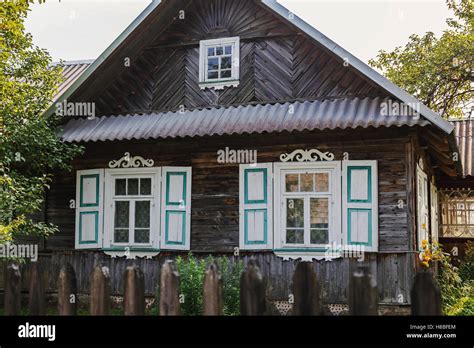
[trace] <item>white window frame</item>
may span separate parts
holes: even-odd
[[[160,223],[161,171],[161,167],[155,167],[151,168],[115,169],[105,169],[105,176],[104,225],[104,240],[103,247],[105,251],[124,250],[159,250],[160,236]],[[150,242],[146,244],[142,243],[132,243],[130,239],[128,243],[114,243],[114,201],[127,200],[134,201],[151,200],[150,223]],[[152,192],[151,197],[145,196],[131,196],[115,197],[115,179],[125,179],[126,178],[152,178],[151,188]],[[130,209],[131,220],[129,222],[130,226],[134,226],[134,214],[132,214],[133,209]],[[129,230],[129,234],[133,239],[134,233]]]
[[[237,87],[239,83],[240,73],[240,37],[229,37],[228,38],[224,38],[200,41],[199,75],[199,84],[201,89],[210,88],[221,89],[228,86]],[[232,46],[232,55],[231,76],[230,78],[212,79],[208,79],[208,66],[207,62],[208,56],[208,48],[215,46],[220,46],[223,45]]]
[[[417,179],[416,193],[417,201],[417,250],[422,251],[422,241],[425,240],[429,243],[430,233],[430,217],[429,219],[430,204],[428,195],[430,190],[428,177],[421,166],[418,164],[416,169]]]
[[[330,198],[329,205],[329,244],[335,243],[342,244],[341,213],[341,161],[333,162],[319,162],[297,163],[275,163],[274,168],[275,172],[274,181],[274,247],[275,251],[293,251],[301,253],[305,251],[312,252],[321,252],[327,249],[327,244],[323,245],[309,244],[310,232],[309,226],[305,226],[305,244],[286,244],[286,238],[285,209],[285,204],[284,200],[285,196],[318,197],[326,197]],[[319,193],[315,192],[301,193],[291,193],[286,196],[284,187],[285,183],[282,176],[288,172],[302,172],[306,171],[330,173],[329,184],[331,190],[327,193]],[[309,212],[305,212],[305,219],[309,218]]]

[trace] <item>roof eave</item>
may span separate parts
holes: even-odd
[[[261,0],[261,3],[278,15],[291,23],[332,52],[347,62],[365,76],[383,88],[389,93],[409,105],[414,104],[419,106],[419,112],[432,123],[449,135],[453,131],[454,127],[451,123],[443,119],[420,101],[393,83],[353,55],[293,13],[275,0]],[[288,14],[292,13],[292,19],[289,19]]]
[[[447,138],[451,153],[455,153],[459,155],[458,156],[457,161],[454,161],[455,168],[459,177],[465,177],[462,164],[460,151],[456,139],[454,132],[450,133]]]
[[[106,49],[83,73],[67,90],[56,99],[56,102],[65,100],[73,94],[101,65],[125,40],[143,21],[153,11],[162,3],[162,0],[152,0],[152,3],[147,6],[140,14]],[[54,103],[46,110],[45,115],[48,116],[54,112],[56,103]]]

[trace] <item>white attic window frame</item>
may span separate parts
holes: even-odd
[[[230,37],[228,38],[224,38],[200,41],[200,53],[199,76],[199,84],[201,89],[209,88],[222,89],[225,87],[236,87],[239,85],[240,71],[240,37]],[[217,72],[218,78],[209,78],[208,62],[209,56],[209,49],[215,49],[214,56],[210,57],[217,59],[219,64],[218,69],[213,72]],[[221,77],[222,70],[221,67],[221,61],[222,57],[230,57],[231,57],[230,77]],[[217,47],[223,47],[224,49],[223,54],[217,55]],[[226,46],[231,48],[231,53],[226,54],[225,50]],[[228,71],[226,68],[224,71]]]

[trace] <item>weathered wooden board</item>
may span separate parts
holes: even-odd
[[[345,258],[332,261],[314,261],[313,265],[317,278],[321,285],[321,298],[328,303],[345,303],[347,299],[347,291],[350,274],[361,264],[368,266],[371,273],[377,280],[380,302],[394,304],[408,304],[410,300],[410,291],[414,276],[413,255],[408,253],[399,254],[368,254],[366,259],[360,263],[354,259]],[[40,258],[41,267],[45,270],[46,291],[56,291],[59,272],[62,265],[68,262],[73,266],[76,272],[78,293],[89,293],[90,287],[90,275],[96,265],[104,265],[110,270],[111,294],[123,294],[124,284],[124,272],[128,266],[137,265],[144,272],[145,290],[146,295],[155,295],[160,276],[160,268],[166,260],[173,259],[179,254],[162,253],[152,260],[145,259],[129,260],[122,258],[112,258],[99,251],[72,251],[68,252],[55,252],[50,255],[45,255]],[[252,257],[259,263],[263,276],[268,280],[270,299],[288,300],[292,290],[292,278],[298,261],[284,261],[270,252],[263,253],[242,253],[238,258],[231,254],[214,254],[214,256],[228,256],[231,262],[241,261],[246,265]],[[23,264],[21,268],[23,286],[25,291],[28,283],[28,264]],[[197,258],[206,258],[209,253],[196,253]],[[3,288],[3,277],[0,282],[0,288]],[[182,253],[182,257],[186,257],[186,253]]]
[[[409,243],[407,205],[399,206],[399,199],[407,203],[406,158],[405,151],[396,150],[405,147],[405,140],[399,138],[406,130],[367,129],[369,130],[326,131],[304,132],[300,134],[259,135],[232,137],[219,137],[202,139],[166,140],[135,142],[110,142],[95,144],[88,144],[85,155],[75,161],[74,170],[98,168],[107,168],[109,161],[122,157],[125,152],[153,159],[156,166],[193,166],[192,187],[191,250],[198,252],[230,252],[238,245],[239,235],[239,164],[221,164],[217,162],[217,151],[224,148],[257,150],[259,162],[279,162],[280,154],[300,148],[316,148],[334,153],[337,159],[341,159],[346,151],[353,160],[377,160],[379,171],[379,244],[381,252],[397,252],[410,250]],[[57,175],[47,199],[47,220],[58,225],[61,232],[46,240],[46,250],[66,250],[74,248],[74,209],[69,208],[71,199],[75,199],[75,172]]]
[[[94,102],[97,115],[110,115],[190,108],[233,105],[256,102],[261,103],[300,99],[311,99],[342,96],[361,97],[388,96],[381,88],[361,77],[355,70],[294,27],[279,18],[253,0],[205,0],[199,1],[174,1],[164,5],[160,14],[153,15],[148,19],[150,28],[128,39],[122,53],[112,63],[98,71],[87,88],[80,89],[70,100]],[[199,40],[239,35],[241,41],[240,86],[217,91],[212,89],[201,90],[199,86]],[[130,58],[130,66],[124,67],[123,58]],[[183,10],[184,18],[178,16]]]

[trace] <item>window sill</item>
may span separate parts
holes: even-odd
[[[289,248],[287,249],[275,249],[274,254],[279,257],[283,258],[284,261],[292,260],[296,260],[300,259],[301,261],[310,262],[314,260],[321,261],[319,260],[331,261],[338,258],[342,258],[342,253],[338,250],[329,249],[321,248],[303,248],[293,249]]]
[[[113,258],[120,257],[125,257],[128,259],[145,258],[150,259],[156,256],[160,253],[160,249],[146,248],[135,248],[131,247],[127,249],[122,247],[120,248],[106,248],[101,250],[106,254]]]
[[[240,84],[240,80],[225,80],[225,81],[205,82],[200,82],[198,86],[202,89],[211,88],[218,90],[224,89],[226,87],[236,87]]]

